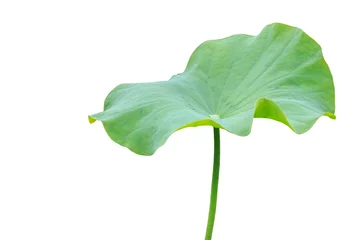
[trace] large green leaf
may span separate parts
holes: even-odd
[[[103,112],[89,116],[90,123],[96,120],[101,120],[106,131],[112,140],[138,154],[145,155],[152,155],[168,138],[174,132],[185,127],[207,125],[224,129],[237,135],[244,136],[248,135],[251,130],[253,118],[269,118],[283,123],[290,127],[293,131],[300,134],[305,132],[311,128],[318,118],[325,115],[335,119],[334,87],[330,71],[323,57],[320,46],[311,38],[300,29],[279,23],[275,23],[265,27],[258,36],[242,35],[234,35],[223,39],[206,41],[197,48],[192,55],[184,72],[174,76],[170,80],[149,83],[121,84],[114,89],[106,98]]]

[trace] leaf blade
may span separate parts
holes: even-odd
[[[186,127],[190,127],[207,125],[224,129],[240,136],[247,136],[251,131],[253,118],[267,118],[282,122],[298,134],[308,131],[321,115],[335,119],[335,92],[331,73],[322,55],[321,47],[310,37],[300,29],[279,23],[267,25],[258,36],[240,34],[221,39],[206,41],[196,48],[190,59],[184,72],[174,76],[170,80],[150,83],[121,84],[112,91],[105,100],[103,112],[89,116],[89,122],[100,120],[111,139],[134,152],[143,155],[152,155],[159,147],[163,145],[171,134]]]

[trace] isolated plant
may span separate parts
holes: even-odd
[[[89,116],[89,122],[101,121],[109,137],[117,143],[140,155],[152,155],[159,147],[163,145],[171,134],[183,128],[208,125],[214,128],[214,159],[209,216],[205,240],[211,240],[215,216],[220,162],[220,129],[242,136],[247,136],[251,130],[253,118],[267,118],[282,122],[298,134],[308,131],[320,117],[324,115],[334,119],[335,103],[334,87],[331,73],[323,57],[321,47],[301,29],[278,23],[267,25],[258,36],[240,34],[221,39],[207,41],[201,44],[192,54],[184,72],[173,76],[170,80],[147,83],[121,84],[111,91],[106,98],[103,112]]]

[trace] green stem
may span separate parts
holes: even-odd
[[[205,240],[210,240],[212,239],[212,235],[215,218],[216,210],[217,199],[218,187],[219,172],[220,166],[220,133],[219,128],[214,128],[214,159],[213,168],[212,183],[211,190],[210,205],[208,219],[207,228],[206,233]]]

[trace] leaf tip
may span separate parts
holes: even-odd
[[[335,120],[336,119],[336,115],[330,112],[326,112],[324,115],[324,116],[328,116],[330,118]]]
[[[88,120],[91,125],[93,123],[96,122],[96,119],[92,117],[89,115],[88,116]]]

